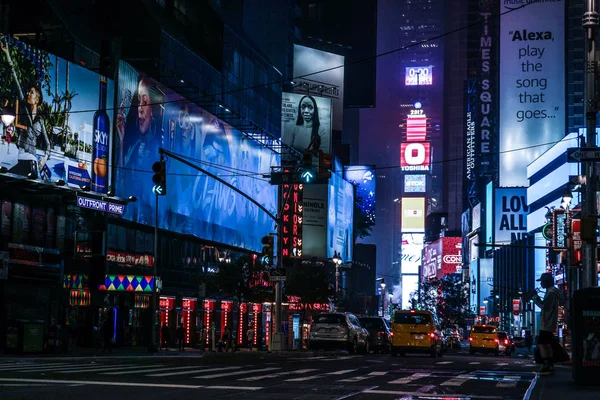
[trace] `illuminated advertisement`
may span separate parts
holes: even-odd
[[[282,93],[282,142],[287,145],[301,152],[309,149],[320,149],[327,153],[331,153],[331,131],[332,127],[331,123],[332,100],[327,98],[291,93]]]
[[[411,198],[405,197],[401,199],[402,203],[401,230],[404,233],[424,233],[425,223],[425,197],[419,197]]]
[[[526,188],[495,188],[495,235],[494,240],[496,244],[509,244],[526,236],[527,232],[527,215],[529,211],[529,206],[527,205]]]
[[[479,304],[484,304],[483,300],[491,296],[491,291],[494,285],[494,277],[493,258],[480,258],[479,261],[479,289],[478,293],[479,297]]]
[[[422,174],[404,174],[404,193],[426,193],[426,175]]]
[[[375,209],[376,195],[376,177],[374,169],[374,166],[347,166],[344,171],[344,178],[355,186],[358,199],[358,203],[360,208],[371,222],[375,223],[376,207]]]
[[[405,86],[426,85],[432,85],[433,81],[432,66],[427,66],[423,67],[405,67]]]
[[[303,232],[303,204],[302,206],[304,192],[302,184],[285,184],[283,187],[283,198],[284,202],[283,206],[282,241],[282,254],[284,258],[301,258],[303,255],[303,242],[302,238]]]
[[[295,44],[294,47],[294,57],[293,70],[295,93],[308,94],[321,97],[333,99],[333,129],[341,131],[343,126],[344,84],[344,56],[339,55]]]
[[[427,118],[422,109],[413,109],[407,117],[406,126],[406,141],[411,142],[422,142],[426,140],[427,132]]]
[[[62,180],[69,186],[79,188],[85,186],[94,192],[107,193],[111,184],[112,114],[114,93],[114,82],[80,66],[6,36],[1,36],[0,67],[0,107],[13,111],[16,117],[7,129],[3,129],[0,141],[0,166],[7,168],[9,173],[35,178],[51,182]]]
[[[423,250],[423,254],[422,275],[424,279],[435,278],[441,278],[446,275],[456,273],[460,271],[462,266],[462,239],[459,237],[443,237],[426,246]]]
[[[301,214],[302,220],[302,252],[305,257],[311,257],[326,258],[327,251],[326,247],[327,243],[328,202],[327,185],[304,185],[302,196],[302,205],[303,209]]]
[[[406,234],[402,234],[401,259],[401,263],[400,268],[401,274],[419,274],[419,266],[421,265],[422,253],[424,242],[424,234]]]
[[[408,143],[401,143],[400,158],[401,171],[416,171],[421,172],[430,170],[430,157],[431,147],[429,142],[412,142]]]
[[[342,258],[343,262],[352,261],[354,240],[353,235],[354,190],[352,184],[346,181],[339,174],[332,174],[329,184],[328,209],[328,217],[327,258],[332,258],[335,250]]]
[[[515,8],[514,1],[500,0],[500,13],[507,13],[501,18],[500,37],[500,78],[499,151],[500,155],[499,170],[500,187],[528,186],[526,167],[548,149],[553,142],[557,142],[564,136],[565,116],[565,64],[557,61],[565,58],[564,28],[565,14],[565,2],[561,0],[538,2],[528,2],[527,7],[521,7],[509,13],[505,12]]]
[[[154,226],[155,198],[152,192],[152,164],[159,159],[158,148],[162,148],[177,153],[191,162],[216,175],[253,198],[273,214],[277,213],[277,189],[267,181],[256,177],[270,173],[270,165],[279,165],[279,156],[243,137],[242,133],[150,78],[138,72],[126,63],[121,62],[119,73],[116,161],[117,165],[116,182],[117,194],[123,197],[135,196],[137,201],[127,206],[124,217],[132,221]],[[202,173],[175,160],[169,160],[167,164],[167,195],[159,199],[159,227],[181,233],[193,235],[205,239],[255,251],[262,250],[261,238],[273,230],[273,220],[255,205],[228,187]]]
[[[412,294],[418,292],[419,280],[419,275],[402,275],[402,287],[401,291],[402,299],[402,309],[406,310],[411,308],[411,304],[410,300]]]
[[[476,165],[475,159],[476,149],[476,143],[477,139],[476,134],[476,120],[477,110],[476,106],[477,102],[477,87],[475,78],[469,78],[467,81],[467,85],[465,107],[466,109],[464,122],[465,130],[465,142],[464,146],[465,158],[465,180],[470,183],[475,180],[475,176],[474,172]]]

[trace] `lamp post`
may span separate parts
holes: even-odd
[[[8,134],[8,128],[14,121],[16,117],[14,112],[7,107],[3,107],[5,108],[2,108],[0,114],[0,118],[4,127],[4,136],[6,137]],[[8,146],[10,146],[10,141],[6,141],[8,142]]]
[[[568,188],[565,188],[561,202],[561,206],[565,211],[566,218],[565,223],[566,247],[565,258],[565,262],[563,265],[564,270],[563,277],[563,288],[566,281],[568,287],[572,295],[572,280],[571,259],[571,247],[573,239],[571,229],[571,225],[570,206],[573,196],[571,192]],[[568,330],[571,330],[571,319],[569,314],[565,312]],[[569,311],[571,309],[570,304],[571,300],[571,296],[567,296],[566,302],[567,302]]]
[[[339,279],[340,275],[339,268],[342,263],[342,259],[340,255],[335,251],[334,250],[334,255],[332,259],[335,265],[335,292],[336,296],[338,295],[339,287]]]
[[[384,278],[382,278],[381,281],[380,285],[381,289],[381,299],[382,307],[381,305],[382,315],[381,314],[382,318],[384,316],[385,298],[385,288],[386,286]]]

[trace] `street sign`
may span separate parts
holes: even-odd
[[[588,162],[592,162],[596,161],[600,162],[600,149],[590,148],[567,148],[567,161],[571,163]]]
[[[270,181],[271,185],[279,185],[286,184],[303,183],[297,178],[297,174],[294,172],[272,172]]]
[[[282,268],[277,268],[279,269],[274,269],[270,270],[269,282],[270,281],[272,282],[277,281],[285,281],[286,279],[286,269]]]

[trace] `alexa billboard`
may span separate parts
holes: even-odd
[[[7,36],[0,36],[0,108],[12,111],[15,115],[14,121],[7,126],[2,126],[0,144],[0,166],[7,168],[9,173],[52,182],[63,180],[67,186],[79,188],[85,186],[94,192],[107,193],[110,185],[111,148],[112,144],[111,118],[106,110],[113,110],[114,83],[87,69]]]
[[[158,149],[163,148],[178,154],[194,164],[223,179],[254,199],[272,213],[277,214],[276,188],[261,176],[270,173],[270,165],[279,165],[279,157],[274,153],[257,145],[232,127],[154,80],[140,73],[128,64],[121,61],[119,75],[116,157],[117,161],[116,186],[119,196],[137,196],[137,202],[129,204],[124,217],[135,222],[154,225],[155,197],[152,192],[152,164],[160,159]],[[262,249],[261,238],[273,230],[274,222],[269,216],[248,200],[228,187],[202,173],[175,160],[167,160],[167,195],[159,199],[159,227],[209,240],[255,251]]]

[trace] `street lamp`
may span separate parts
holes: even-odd
[[[14,112],[7,107],[5,107],[0,110],[0,118],[4,127],[4,136],[6,137],[8,134],[8,127],[14,122],[15,118],[16,117]],[[6,141],[8,142],[8,146],[10,147],[10,141]]]
[[[332,259],[335,265],[335,290],[336,296],[337,296],[339,288],[339,279],[340,275],[339,268],[342,263],[342,259],[340,255],[335,251],[334,250],[334,255]]]

